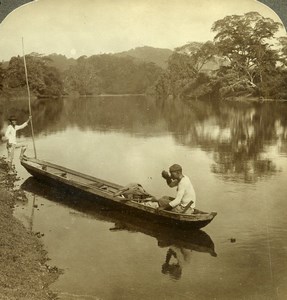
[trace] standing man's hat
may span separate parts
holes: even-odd
[[[13,115],[9,117],[8,120],[11,121],[16,121],[18,119]]]
[[[169,169],[170,172],[182,171],[182,167],[181,166],[177,164],[173,164]]]

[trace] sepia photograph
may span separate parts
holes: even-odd
[[[285,217],[287,186],[287,37],[284,23],[277,12],[259,1],[196,0],[51,0],[23,1],[13,9],[3,0],[0,4],[0,80],[0,298],[6,300],[151,300],[212,300],[287,300],[287,221]]]

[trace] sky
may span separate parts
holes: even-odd
[[[5,18],[0,25],[0,61],[9,59],[13,56],[22,55],[22,36],[24,40],[24,50],[26,54],[33,52],[48,54],[56,53],[75,58],[84,55],[88,56],[103,53],[114,53],[128,50],[137,47],[147,46],[172,49],[192,41],[204,42],[213,39],[214,34],[211,30],[212,25],[215,21],[234,14],[241,15],[250,11],[256,11],[265,17],[269,17],[282,23],[276,13],[267,6],[254,0],[138,0],[39,0],[27,4],[16,9]],[[279,35],[287,34],[284,27]]]

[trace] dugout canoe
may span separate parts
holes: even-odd
[[[165,211],[158,211],[154,208],[144,205],[138,201],[125,199],[119,196],[114,196],[123,186],[113,183],[88,175],[45,161],[29,157],[22,155],[20,159],[22,166],[33,176],[37,179],[55,186],[61,186],[73,192],[84,194],[89,197],[106,205],[112,205],[120,208],[123,213],[130,214],[136,214],[142,217],[157,223],[175,226],[178,228],[193,229],[199,229],[204,227],[210,223],[218,213],[212,212],[210,213],[197,210],[191,215],[184,214],[163,210]]]
[[[153,222],[146,222],[146,220],[133,214],[124,214],[119,210],[115,209],[112,207],[103,205],[92,199],[87,200],[80,195],[74,195],[66,191],[66,188],[51,188],[51,185],[43,183],[31,176],[22,183],[21,188],[22,189],[30,194],[35,199],[33,196],[38,196],[70,209],[72,214],[79,214],[81,217],[94,219],[99,221],[106,222],[110,224],[106,229],[116,233],[120,231],[135,233],[141,233],[156,239],[157,245],[161,248],[175,247],[208,254],[214,257],[217,256],[214,243],[209,235],[202,230],[191,230],[179,229],[174,226],[167,226]]]

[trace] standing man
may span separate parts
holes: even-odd
[[[168,209],[166,210],[171,210],[175,212],[189,214],[193,213],[195,207],[196,199],[196,195],[194,189],[190,180],[187,176],[182,173],[182,167],[177,164],[173,164],[169,169],[170,174],[166,171],[162,171],[162,176],[170,187],[177,187],[177,193],[176,198],[172,200],[168,197],[164,197],[158,200],[159,204],[159,210]]]
[[[15,148],[23,147],[25,145],[17,145],[16,134],[17,131],[22,129],[26,127],[31,119],[31,116],[29,116],[29,118],[26,122],[21,125],[15,125],[17,124],[17,120],[15,116],[11,116],[8,120],[10,121],[10,124],[9,124],[5,134],[5,137],[7,141],[8,162],[8,164],[9,174],[13,173],[12,167],[12,163],[13,161]]]

